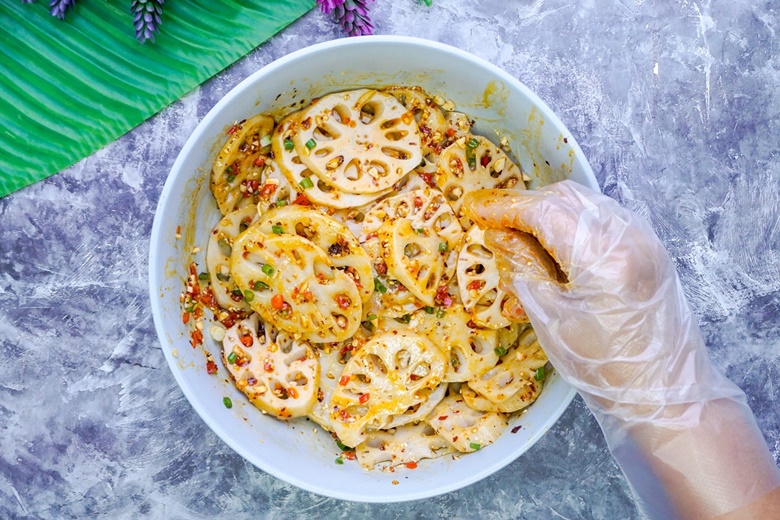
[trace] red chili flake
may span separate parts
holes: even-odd
[[[491,157],[487,155],[483,155],[480,160],[480,164],[484,167],[487,167],[491,160]]]
[[[415,208],[419,208],[422,207],[423,203],[423,199],[420,197],[418,196],[414,198],[413,203]]]
[[[261,190],[259,194],[261,198],[267,198],[269,197],[277,190],[278,186],[277,184],[267,183],[266,183]]]
[[[449,417],[446,415],[442,415],[444,416],[440,416],[439,415],[438,420],[442,421],[447,419]]]
[[[193,316],[195,319],[199,319],[203,317],[203,309],[200,307],[196,307],[193,312]]]
[[[341,294],[340,294],[336,296],[336,302],[339,307],[343,309],[348,309],[352,303],[351,299],[345,295]]]
[[[355,460],[356,458],[356,454],[355,450],[347,450],[343,452],[342,453],[342,457],[348,460]]]
[[[211,288],[207,286],[201,291],[199,301],[212,311],[216,311],[218,309],[218,305],[214,294]]]
[[[410,462],[405,463],[405,466],[409,469],[416,469],[418,466],[416,462],[412,461]]]
[[[206,368],[207,372],[209,375],[213,375],[217,373],[217,366],[215,362],[211,360],[208,360],[206,364]]]
[[[456,130],[452,127],[451,127],[447,129],[446,132],[447,137],[452,138],[456,135]]]
[[[568,138],[564,137],[563,141],[564,143],[568,143]]]
[[[470,290],[478,290],[482,288],[484,284],[484,281],[478,280],[474,280],[467,285],[467,289]]]
[[[515,434],[516,433],[521,429],[521,425],[519,425],[511,429],[511,433]]]
[[[246,187],[246,191],[243,192],[243,198],[247,198],[251,196],[259,190],[260,184],[258,180],[246,180],[242,182]]]
[[[364,394],[362,394],[359,399],[360,404],[365,404],[370,398],[370,394],[368,393]]]
[[[454,436],[452,440],[452,442],[456,442],[457,441],[459,437],[458,436]]]
[[[341,419],[345,421],[351,417],[351,415],[345,410],[341,410],[339,413]]]
[[[376,232],[372,232],[367,235],[365,239],[367,241],[377,237],[378,236]]]
[[[467,326],[470,328],[475,329],[479,326],[472,320],[470,320],[467,322]]]
[[[425,172],[420,172],[419,175],[423,180],[428,185],[433,187],[434,185],[433,174]]]
[[[191,338],[190,343],[192,346],[194,348],[199,345],[203,344],[203,335],[201,331],[196,329],[192,331],[191,332]]]
[[[251,335],[240,336],[240,342],[246,347],[251,347],[253,343],[253,339]]]
[[[388,270],[388,268],[385,262],[383,261],[382,261],[375,265],[378,274],[383,276],[387,274]]]
[[[273,372],[274,368],[272,363],[268,362],[265,362],[263,366],[265,372]]]
[[[189,320],[190,314],[186,311],[182,313],[182,322],[185,324],[189,322]]]
[[[343,375],[340,377],[339,384],[341,386],[346,386],[348,383],[350,379],[349,375]]]
[[[238,126],[239,125],[235,124],[231,126],[226,132],[227,135],[231,135],[237,131],[238,130]]]
[[[258,157],[254,160],[253,165],[256,167],[261,167],[265,165],[265,161],[263,157]]]
[[[410,380],[413,381],[417,381],[421,379],[423,377],[415,374],[411,374],[410,376]]]
[[[294,387],[289,387],[287,391],[289,396],[290,397],[294,399],[299,397],[299,395],[297,391]]]
[[[311,202],[305,194],[301,193],[300,193],[293,202],[293,204],[296,204],[304,206],[311,206]]]
[[[435,303],[436,303],[446,308],[452,305],[453,301],[452,297],[449,295],[447,285],[442,285],[437,288],[437,291],[434,299]]]

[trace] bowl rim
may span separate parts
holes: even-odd
[[[209,416],[192,393],[181,370],[176,370],[177,361],[167,344],[167,335],[160,298],[156,297],[163,281],[157,277],[155,268],[160,261],[156,245],[161,242],[161,229],[163,225],[162,209],[171,195],[175,179],[179,176],[186,158],[190,155],[197,142],[210,124],[234,98],[241,95],[256,82],[258,77],[266,76],[296,60],[343,47],[371,44],[403,44],[420,46],[452,54],[490,71],[498,77],[519,90],[544,112],[545,118],[560,128],[567,128],[546,103],[517,78],[486,60],[456,47],[436,41],[407,36],[383,35],[371,35],[331,40],[302,48],[277,59],[255,71],[235,86],[218,101],[198,123],[181,149],[166,179],[156,208],[150,237],[149,266],[149,292],[154,323],[159,342],[169,367],[179,387],[191,406],[211,430],[236,453],[256,467],[276,478],[302,489],[322,496],[351,501],[369,503],[381,503],[400,502],[431,498],[464,488],[497,472],[516,460],[521,455],[498,458],[490,464],[485,465],[481,471],[473,472],[457,482],[446,485],[426,487],[420,491],[413,489],[388,497],[377,495],[354,494],[346,490],[338,491],[320,486],[314,481],[304,481],[262,461],[257,457],[250,457],[244,448],[216,421]],[[529,449],[553,426],[568,407],[576,394],[575,388],[560,380],[569,389],[556,407],[551,409],[544,427],[538,429],[528,440]],[[589,187],[599,190],[598,182],[576,139],[572,138],[568,143],[574,150],[576,159],[580,159],[578,166],[589,182]]]

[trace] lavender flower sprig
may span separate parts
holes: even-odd
[[[341,5],[336,5],[333,10],[335,16],[345,33],[351,36],[369,35],[372,34],[374,27],[370,21],[368,4],[375,0],[344,0]]]
[[[63,20],[67,11],[75,5],[76,0],[50,0],[50,11],[51,15],[56,17],[61,20]]]
[[[131,11],[134,17],[133,22],[135,29],[136,37],[142,44],[148,40],[154,41],[155,37],[155,33],[157,33],[162,22],[161,18],[163,5],[165,0],[132,0],[131,7]]]
[[[321,11],[326,14],[330,14],[335,8],[344,4],[345,0],[317,0],[317,3],[321,6]]]

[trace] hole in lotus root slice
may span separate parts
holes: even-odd
[[[304,191],[306,196],[313,203],[332,208],[340,209],[364,206],[387,194],[392,188],[368,195],[362,195],[345,193],[328,182],[328,178],[316,176],[302,160],[296,151],[285,148],[285,140],[292,140],[292,135],[297,132],[298,122],[297,114],[293,114],[280,121],[272,137],[272,148],[274,153],[275,161],[291,186],[300,191],[301,181],[305,178],[310,178],[314,185]],[[338,155],[325,164],[332,164],[336,167],[343,167],[344,156]]]
[[[227,141],[218,154],[212,167],[210,187],[221,212],[224,215],[244,205],[258,202],[254,189],[255,184],[259,185],[265,163],[269,156],[269,151],[261,145],[261,140],[271,135],[274,127],[274,119],[264,114],[258,114],[235,125],[228,137]],[[254,181],[250,186],[249,181]]]
[[[343,192],[354,194],[373,194],[391,189],[394,184],[419,164],[422,157],[419,130],[413,118],[395,98],[377,91],[362,89],[325,96],[299,114],[298,118],[301,122],[291,133],[295,149],[300,158],[319,178]],[[333,139],[326,141],[316,141],[315,129],[323,127]],[[316,125],[306,125],[306,121],[317,121]],[[396,138],[405,134],[403,139]]]
[[[470,222],[460,214],[463,194],[480,189],[524,187],[521,170],[500,148],[482,136],[463,136],[444,150],[439,158],[435,179],[436,183],[447,196],[448,200],[466,228],[470,227]],[[469,144],[472,140],[478,145],[472,149]]]

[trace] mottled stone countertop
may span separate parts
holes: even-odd
[[[597,424],[577,397],[553,429],[525,455],[494,475],[461,491],[423,501],[385,505],[347,503],[310,494],[267,475],[239,457],[208,429],[181,393],[167,365],[154,330],[148,295],[148,248],[154,211],[166,176],[185,140],[210,108],[239,81],[270,61],[311,44],[341,37],[339,27],[314,10],[257,50],[101,151],[49,179],[0,200],[0,518],[280,518],[425,518],[500,519],[519,518],[618,519],[639,517],[622,474],[610,456]],[[553,108],[579,141],[605,193],[648,218],[673,257],[715,363],[746,392],[775,459],[780,459],[780,134],[780,9],[774,0],[580,0],[435,0],[429,9],[412,0],[378,0],[373,10],[378,33],[420,36],[457,46],[500,66],[523,81]]]

